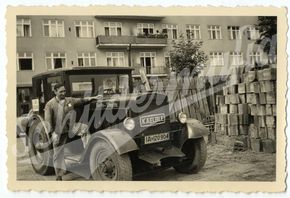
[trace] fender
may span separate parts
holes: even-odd
[[[207,128],[199,121],[195,119],[187,119],[186,123],[185,123],[179,140],[178,143],[179,148],[181,148],[186,141],[190,139],[195,139],[203,137],[208,135],[209,132]]]
[[[131,151],[138,150],[139,148],[133,139],[129,134],[122,130],[117,128],[108,128],[110,129],[101,130],[93,134],[92,135],[86,148],[85,153],[86,153],[84,159],[88,156],[92,147],[96,142],[97,145],[97,141],[101,139],[112,145],[119,155],[130,152]]]
[[[194,119],[187,119],[186,123],[185,123],[186,125],[188,137],[188,139],[194,139],[203,137],[208,135],[209,133],[208,129],[203,125],[203,123],[198,120]]]

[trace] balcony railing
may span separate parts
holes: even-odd
[[[96,43],[97,47],[101,48],[116,47],[120,47],[127,48],[130,43],[132,48],[145,47],[166,47],[167,45],[167,38],[164,36],[152,36],[147,35],[149,36],[97,36],[96,41]]]
[[[156,67],[150,66],[146,66],[148,67],[145,67],[146,74],[149,75],[165,75],[169,74],[169,69],[168,67],[160,66],[154,66]],[[138,67],[137,69],[136,67],[134,71],[133,69],[133,75],[140,75]]]

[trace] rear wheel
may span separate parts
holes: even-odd
[[[52,158],[53,154],[52,150],[50,147],[49,140],[42,124],[38,121],[31,126],[31,127],[29,131],[28,145],[30,158],[33,169],[39,174],[43,175],[47,175],[54,174],[54,170],[52,162]]]
[[[177,166],[174,166],[175,170],[181,173],[185,173],[192,174],[197,173],[204,165],[206,161],[207,155],[207,149],[206,144],[203,137],[198,139],[195,139],[189,140],[185,142],[182,148],[182,150],[185,154],[188,159],[182,164]]]
[[[91,150],[90,159],[90,169],[92,177],[95,180],[101,180],[118,181],[123,180],[124,181],[132,180],[132,167],[130,158],[128,154],[125,154],[119,155],[113,147],[112,145],[102,140],[98,140],[100,141],[95,142]]]

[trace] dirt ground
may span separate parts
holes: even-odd
[[[255,153],[251,151],[237,152],[233,152],[224,146],[215,144],[216,145],[208,145],[208,154],[207,161],[204,168],[199,173],[191,175],[177,173],[173,168],[167,169],[157,173],[146,174],[146,176],[140,176],[135,180],[154,181],[275,181],[276,163],[276,154],[259,153]],[[18,138],[17,143],[17,180],[54,180],[56,176],[43,176],[36,174],[32,168],[27,152],[27,148],[25,146],[25,138]],[[72,173],[69,173],[64,176],[63,180],[88,180],[88,179]]]

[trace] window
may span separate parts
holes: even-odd
[[[138,34],[143,34],[147,36],[147,35],[152,34],[153,34],[154,30],[154,24],[144,23],[138,23],[137,26]]]
[[[193,39],[198,40],[196,39],[201,39],[200,29],[200,25],[186,25],[186,34],[188,39]]]
[[[259,39],[260,35],[259,30],[257,28],[253,27],[249,27],[247,30],[247,34],[248,40],[254,40]]]
[[[210,52],[210,56],[209,57],[210,61],[210,65],[213,66],[220,66],[224,65],[224,61],[223,54],[222,52]]]
[[[31,29],[31,20],[29,19],[17,19],[17,28],[16,26],[17,37],[30,37],[32,36]]]
[[[239,65],[243,65],[243,54],[240,52],[230,52],[230,65],[236,65],[234,66]]]
[[[105,36],[121,36],[122,34],[122,23],[116,22],[105,22],[104,26],[105,30]]]
[[[122,52],[108,52],[106,53],[107,61],[107,66],[124,66],[124,53]]]
[[[75,21],[75,25],[76,37],[81,38],[93,38],[94,36],[94,23],[91,21]]]
[[[64,21],[60,20],[44,20],[43,23],[43,32],[44,36],[49,37],[64,37]]]
[[[77,54],[78,60],[78,66],[96,66],[96,53],[90,52],[92,53],[86,52],[81,52]]]
[[[18,70],[31,70],[35,69],[33,67],[33,53],[25,52],[23,53],[17,53],[17,64]]]
[[[170,55],[168,52],[165,52],[164,55],[164,59],[165,65],[166,67],[170,67],[171,64]]]
[[[261,62],[261,53],[259,52],[251,52],[249,55],[250,60],[250,64],[253,65],[262,63]]]
[[[162,33],[167,34],[168,38],[173,39],[177,39],[178,35],[178,26],[173,24],[163,24],[162,27]]]
[[[233,40],[240,39],[241,39],[240,28],[239,26],[228,26],[229,35],[229,39]]]
[[[91,74],[78,74],[70,75],[69,78],[70,85],[73,97],[83,97],[86,92],[91,92],[93,95],[97,93],[100,94],[128,94],[129,92],[129,75],[125,74],[101,74],[93,73]]]
[[[48,70],[52,69],[56,69],[66,67],[66,54],[62,52],[50,52],[46,53],[46,58],[45,56],[46,61],[46,65]]]
[[[214,40],[218,39],[222,39],[221,30],[221,26],[215,25],[210,25],[212,26],[208,26],[209,36],[209,38]]]
[[[17,115],[20,116],[24,114],[28,113],[31,108],[30,102],[31,103],[32,88],[24,87],[22,88],[17,88],[17,102],[19,106],[18,105],[17,111]]]
[[[141,52],[140,55],[140,62],[141,66],[142,66],[146,69],[146,73],[149,74],[151,74],[151,68],[155,66],[155,64],[156,52]]]

